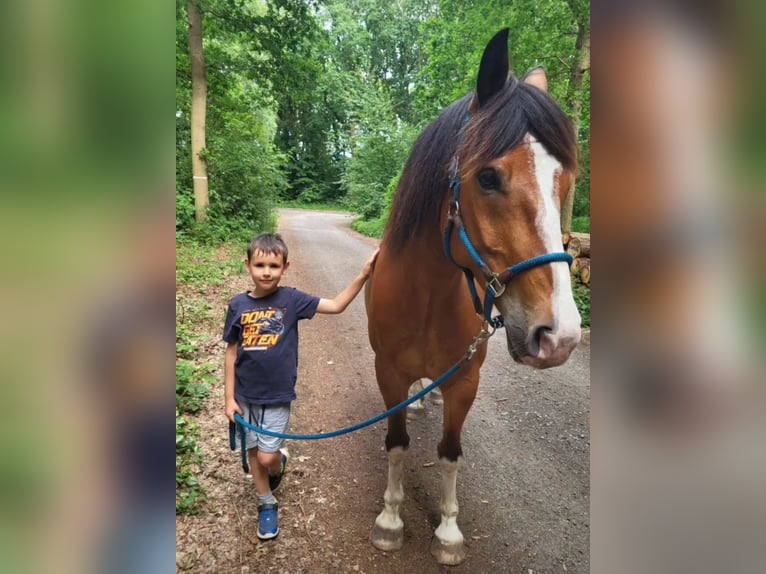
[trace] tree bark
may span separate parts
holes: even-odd
[[[202,18],[198,6],[192,1],[188,1],[189,29],[189,38],[192,78],[191,141],[193,184],[195,207],[195,217],[197,222],[203,222],[207,217],[207,211],[209,204],[208,177],[207,162],[203,155],[206,145],[206,100],[207,94],[205,65],[202,42]]]
[[[590,30],[588,17],[578,11],[577,2],[570,0],[569,4],[572,11],[578,28],[575,48],[578,54],[577,63],[572,69],[570,75],[570,101],[574,131],[579,145],[579,132],[582,107],[582,88],[584,75],[590,66]],[[571,231],[575,193],[575,181],[573,181],[562,208],[561,219],[561,229],[562,233]]]

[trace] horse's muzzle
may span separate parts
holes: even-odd
[[[581,332],[579,328],[574,331],[564,333],[554,332],[549,326],[533,326],[526,334],[520,329],[506,328],[507,343],[509,353],[515,361],[538,369],[542,369],[559,366],[565,362],[579,343],[581,338]]]

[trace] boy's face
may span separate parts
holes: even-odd
[[[281,279],[283,274],[289,267],[289,263],[284,263],[282,254],[268,254],[261,251],[255,251],[250,260],[245,262],[248,271],[254,283],[256,290],[256,294],[262,295],[270,293],[278,288]]]

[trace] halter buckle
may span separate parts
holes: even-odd
[[[495,299],[501,296],[504,292],[506,288],[506,285],[500,281],[497,274],[493,274],[487,283],[487,289],[491,291],[493,296]]]
[[[458,215],[460,210],[459,208],[459,204],[457,200],[453,200],[449,202],[448,213],[448,217],[453,218]]]

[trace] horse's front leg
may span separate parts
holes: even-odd
[[[389,450],[388,482],[384,495],[384,509],[376,518],[371,535],[372,544],[377,548],[384,551],[392,551],[401,549],[403,542],[403,522],[399,514],[404,495],[402,480],[403,464],[406,452],[403,447],[398,446]]]
[[[454,461],[445,458],[439,458],[442,472],[442,495],[440,507],[441,513],[441,521],[435,532],[431,547],[431,552],[438,562],[442,564],[454,565],[459,564],[466,558],[466,552],[463,535],[457,524],[457,517],[459,508],[456,493],[456,486],[458,470],[462,463],[462,457]]]
[[[406,428],[406,413],[400,412],[388,418],[388,430],[386,438],[386,446],[389,458],[387,486],[384,495],[384,509],[376,518],[371,535],[371,542],[376,548],[386,551],[399,550],[403,544],[403,522],[399,513],[404,496],[402,481],[403,468],[406,451],[409,445],[409,438]],[[397,381],[396,373],[384,373],[384,367],[376,360],[376,367],[378,378],[390,384],[379,384],[387,408],[391,408],[406,399],[408,384],[391,384]]]
[[[444,391],[444,422],[443,437],[438,446],[438,452],[442,474],[441,521],[435,532],[430,551],[440,564],[457,565],[466,559],[466,549],[463,535],[457,523],[457,518],[459,509],[456,491],[457,477],[458,471],[463,462],[461,442],[461,435],[463,424],[474,399],[478,382],[478,375],[475,380],[465,379]]]

